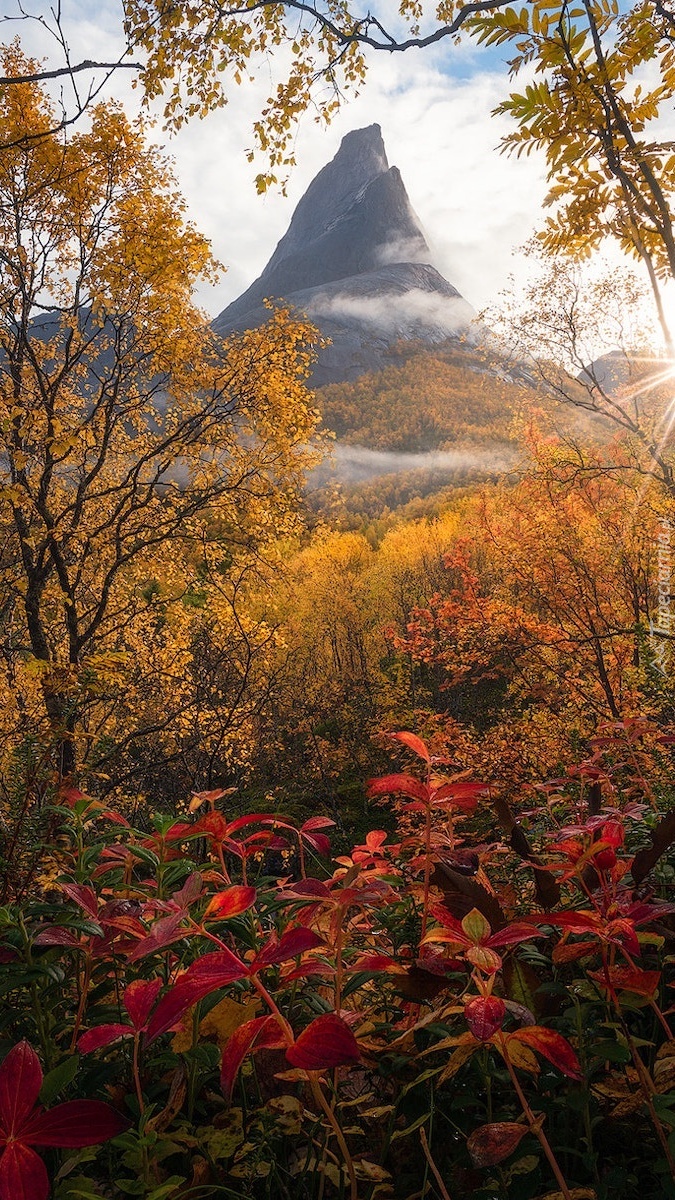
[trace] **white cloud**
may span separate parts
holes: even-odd
[[[306,307],[309,317],[348,320],[369,324],[390,336],[405,337],[415,337],[421,328],[436,332],[439,338],[466,331],[476,315],[473,309],[461,298],[444,297],[435,292],[428,292],[418,288],[413,288],[402,295],[389,293],[378,296],[358,296],[346,294],[316,295]]]
[[[428,249],[423,246],[419,238],[396,238],[389,241],[377,248],[375,260],[379,266],[408,262],[427,264],[431,262],[431,256]]]

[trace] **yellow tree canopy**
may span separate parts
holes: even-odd
[[[119,650],[153,599],[146,585],[163,574],[166,597],[183,595],[199,560],[203,572],[238,573],[289,526],[304,470],[313,459],[309,446],[317,417],[305,385],[315,332],[278,311],[265,327],[222,345],[191,300],[195,278],[216,272],[207,242],[187,221],[167,164],[116,106],[93,109],[90,129],[71,136],[51,133],[55,116],[36,83],[25,83],[0,93],[0,137],[7,147],[0,157],[0,584],[5,606],[4,645],[10,674],[27,658],[38,662],[43,700],[53,728],[71,737],[81,715],[77,695],[85,662],[93,655]],[[15,45],[5,54],[5,71],[30,73]],[[39,135],[29,141],[19,136],[28,129]]]

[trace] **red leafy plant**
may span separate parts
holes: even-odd
[[[77,1148],[99,1144],[116,1136],[128,1128],[128,1122],[107,1103],[94,1100],[76,1100],[60,1104],[47,1111],[37,1103],[44,1077],[37,1054],[25,1040],[11,1048],[0,1067],[0,1200],[46,1200],[49,1193],[49,1183],[45,1165],[32,1147]]]
[[[285,818],[265,813],[227,819],[214,808],[223,790],[194,797],[211,811],[191,824],[153,817],[158,837],[123,828],[116,843],[90,848],[81,839],[60,882],[60,904],[27,910],[3,938],[10,984],[25,953],[27,983],[10,994],[26,998],[35,978],[40,1000],[54,1007],[57,1040],[70,1032],[92,1075],[101,1072],[140,1124],[125,1135],[121,1185],[151,1195],[173,1179],[207,1188],[224,1182],[251,1196],[274,1195],[275,1153],[296,1181],[298,1197],[360,1194],[361,1182],[396,1189],[384,1124],[415,1153],[416,1131],[428,1163],[433,1132],[418,1108],[428,1087],[462,1129],[466,1150],[452,1150],[475,1170],[486,1170],[515,1153],[525,1135],[540,1148],[539,1176],[528,1195],[544,1189],[549,1168],[565,1200],[580,1194],[590,1172],[570,1160],[560,1133],[560,1091],[569,1088],[591,1126],[609,1107],[595,1088],[621,1078],[657,1131],[667,1161],[667,1138],[660,1129],[673,1048],[654,1041],[654,1055],[633,1037],[653,1016],[670,1037],[658,1000],[668,981],[658,935],[643,928],[671,913],[638,884],[671,838],[670,826],[657,825],[638,877],[629,851],[635,819],[614,791],[611,808],[587,812],[583,798],[569,810],[560,799],[533,822],[560,820],[546,848],[523,854],[512,838],[511,847],[527,865],[503,880],[509,846],[484,838],[493,810],[487,789],[435,756],[413,733],[393,738],[417,759],[418,773],[388,775],[370,783],[371,796],[394,795],[397,832],[370,830],[363,843],[322,868],[329,818],[314,816],[295,831]],[[37,1089],[23,1088],[24,1101],[8,1120],[0,1107],[5,1164],[0,1200],[45,1200],[45,1168],[32,1146],[73,1146],[71,1128],[102,1141],[101,1125],[84,1117],[93,1101],[79,1100],[66,1137],[63,1125],[73,1105],[36,1110]],[[199,1133],[200,1147],[226,1144],[243,1111],[242,1143],[207,1166],[194,1147],[196,1119],[209,1122]],[[276,883],[256,855],[281,843],[294,851]],[[490,1103],[461,1106],[454,1097],[479,1079],[490,1083]],[[578,1026],[565,995],[583,978],[587,1020]],[[19,998],[14,1041],[41,1029]],[[554,1013],[536,989],[555,974],[560,1002]],[[559,893],[545,904],[532,882],[547,870]],[[271,1116],[278,1111],[298,1125],[282,1142]],[[257,1160],[271,1162],[269,1182],[252,1172]],[[610,1065],[629,1052],[634,1063],[622,1074]],[[445,1150],[434,1141],[444,1171],[456,1171]],[[610,1053],[607,1062],[593,1051],[597,1036]],[[452,1194],[467,1194],[468,1185],[450,1179]],[[197,835],[205,841],[207,862],[198,859]],[[500,1200],[508,1193],[510,1168],[505,1168]],[[315,854],[309,876],[303,850]]]
[[[412,865],[422,864],[423,868],[421,941],[424,941],[429,916],[431,875],[434,852],[439,848],[439,839],[433,828],[433,816],[442,814],[447,822],[448,834],[440,840],[440,844],[453,851],[457,843],[454,831],[454,823],[457,817],[473,814],[480,797],[488,795],[489,790],[483,783],[467,780],[463,775],[450,777],[436,773],[435,767],[440,760],[434,759],[424,741],[411,732],[404,731],[389,735],[392,739],[406,746],[424,763],[424,781],[408,773],[397,773],[369,780],[367,788],[370,798],[388,795],[403,795],[407,800],[402,806],[402,812],[423,814],[424,819],[421,852],[413,861]]]

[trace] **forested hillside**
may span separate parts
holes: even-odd
[[[512,444],[518,439],[513,420],[535,399],[526,385],[502,378],[506,368],[481,351],[450,342],[431,348],[404,342],[390,354],[392,363],[379,372],[362,374],[357,380],[329,385],[320,389],[318,398],[323,424],[341,440],[375,449],[416,453],[470,446],[494,446],[501,443]]]

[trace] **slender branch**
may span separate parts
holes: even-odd
[[[69,77],[84,71],[97,70],[114,71],[120,68],[138,70],[142,70],[142,64],[134,62],[126,62],[119,60],[115,62],[102,62],[91,60],[84,60],[80,63],[59,68],[12,76],[0,76],[0,86],[11,86],[20,84],[41,82],[65,76]]]

